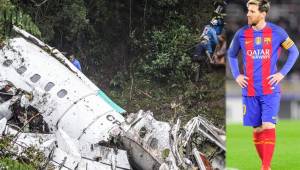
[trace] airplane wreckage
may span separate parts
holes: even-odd
[[[225,132],[217,128],[201,116],[195,117],[182,126],[179,118],[175,124],[155,120],[151,111],[140,111],[123,116],[126,111],[117,105],[97,87],[84,75],[72,65],[60,51],[47,45],[32,35],[17,27],[13,26],[14,36],[2,44],[0,52],[0,138],[7,136],[12,136],[11,147],[0,151],[0,155],[9,152],[19,156],[25,149],[33,146],[44,154],[46,161],[41,165],[41,169],[74,169],[125,170],[130,169],[157,170],[198,169],[202,170],[225,169]]]

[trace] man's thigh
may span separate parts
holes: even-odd
[[[262,122],[270,122],[274,124],[276,124],[277,120],[277,116],[280,108],[280,102],[281,94],[279,93],[273,93],[275,94],[265,95],[260,98],[262,113]]]
[[[246,126],[250,126],[255,127],[260,126],[262,125],[262,121],[261,117],[262,117],[261,111],[261,107],[259,97],[255,96],[243,96],[243,115],[244,113],[243,120],[243,125]]]

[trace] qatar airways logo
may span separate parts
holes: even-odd
[[[259,49],[255,50],[247,50],[247,55],[252,57],[252,59],[266,59],[270,58],[271,54],[270,56],[270,49]]]

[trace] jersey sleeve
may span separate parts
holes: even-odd
[[[288,50],[288,58],[286,62],[283,66],[281,70],[280,71],[281,74],[285,76],[291,69],[295,63],[299,55],[299,52],[297,47],[288,35],[283,29],[280,29],[279,32],[280,37],[281,41],[281,46],[286,50]]]
[[[240,40],[239,42],[240,34],[241,30],[240,30],[236,32],[233,39],[232,40],[229,48],[227,54],[227,56],[231,70],[233,76],[235,80],[240,74],[238,63],[238,54],[241,47],[240,46]]]
[[[284,29],[280,28],[279,31],[281,46],[286,50],[287,50],[293,46],[294,44],[294,43],[290,37],[288,35]]]

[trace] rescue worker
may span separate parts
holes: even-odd
[[[71,54],[69,57],[69,59],[74,66],[79,70],[82,71],[80,62],[75,58],[74,54]]]

